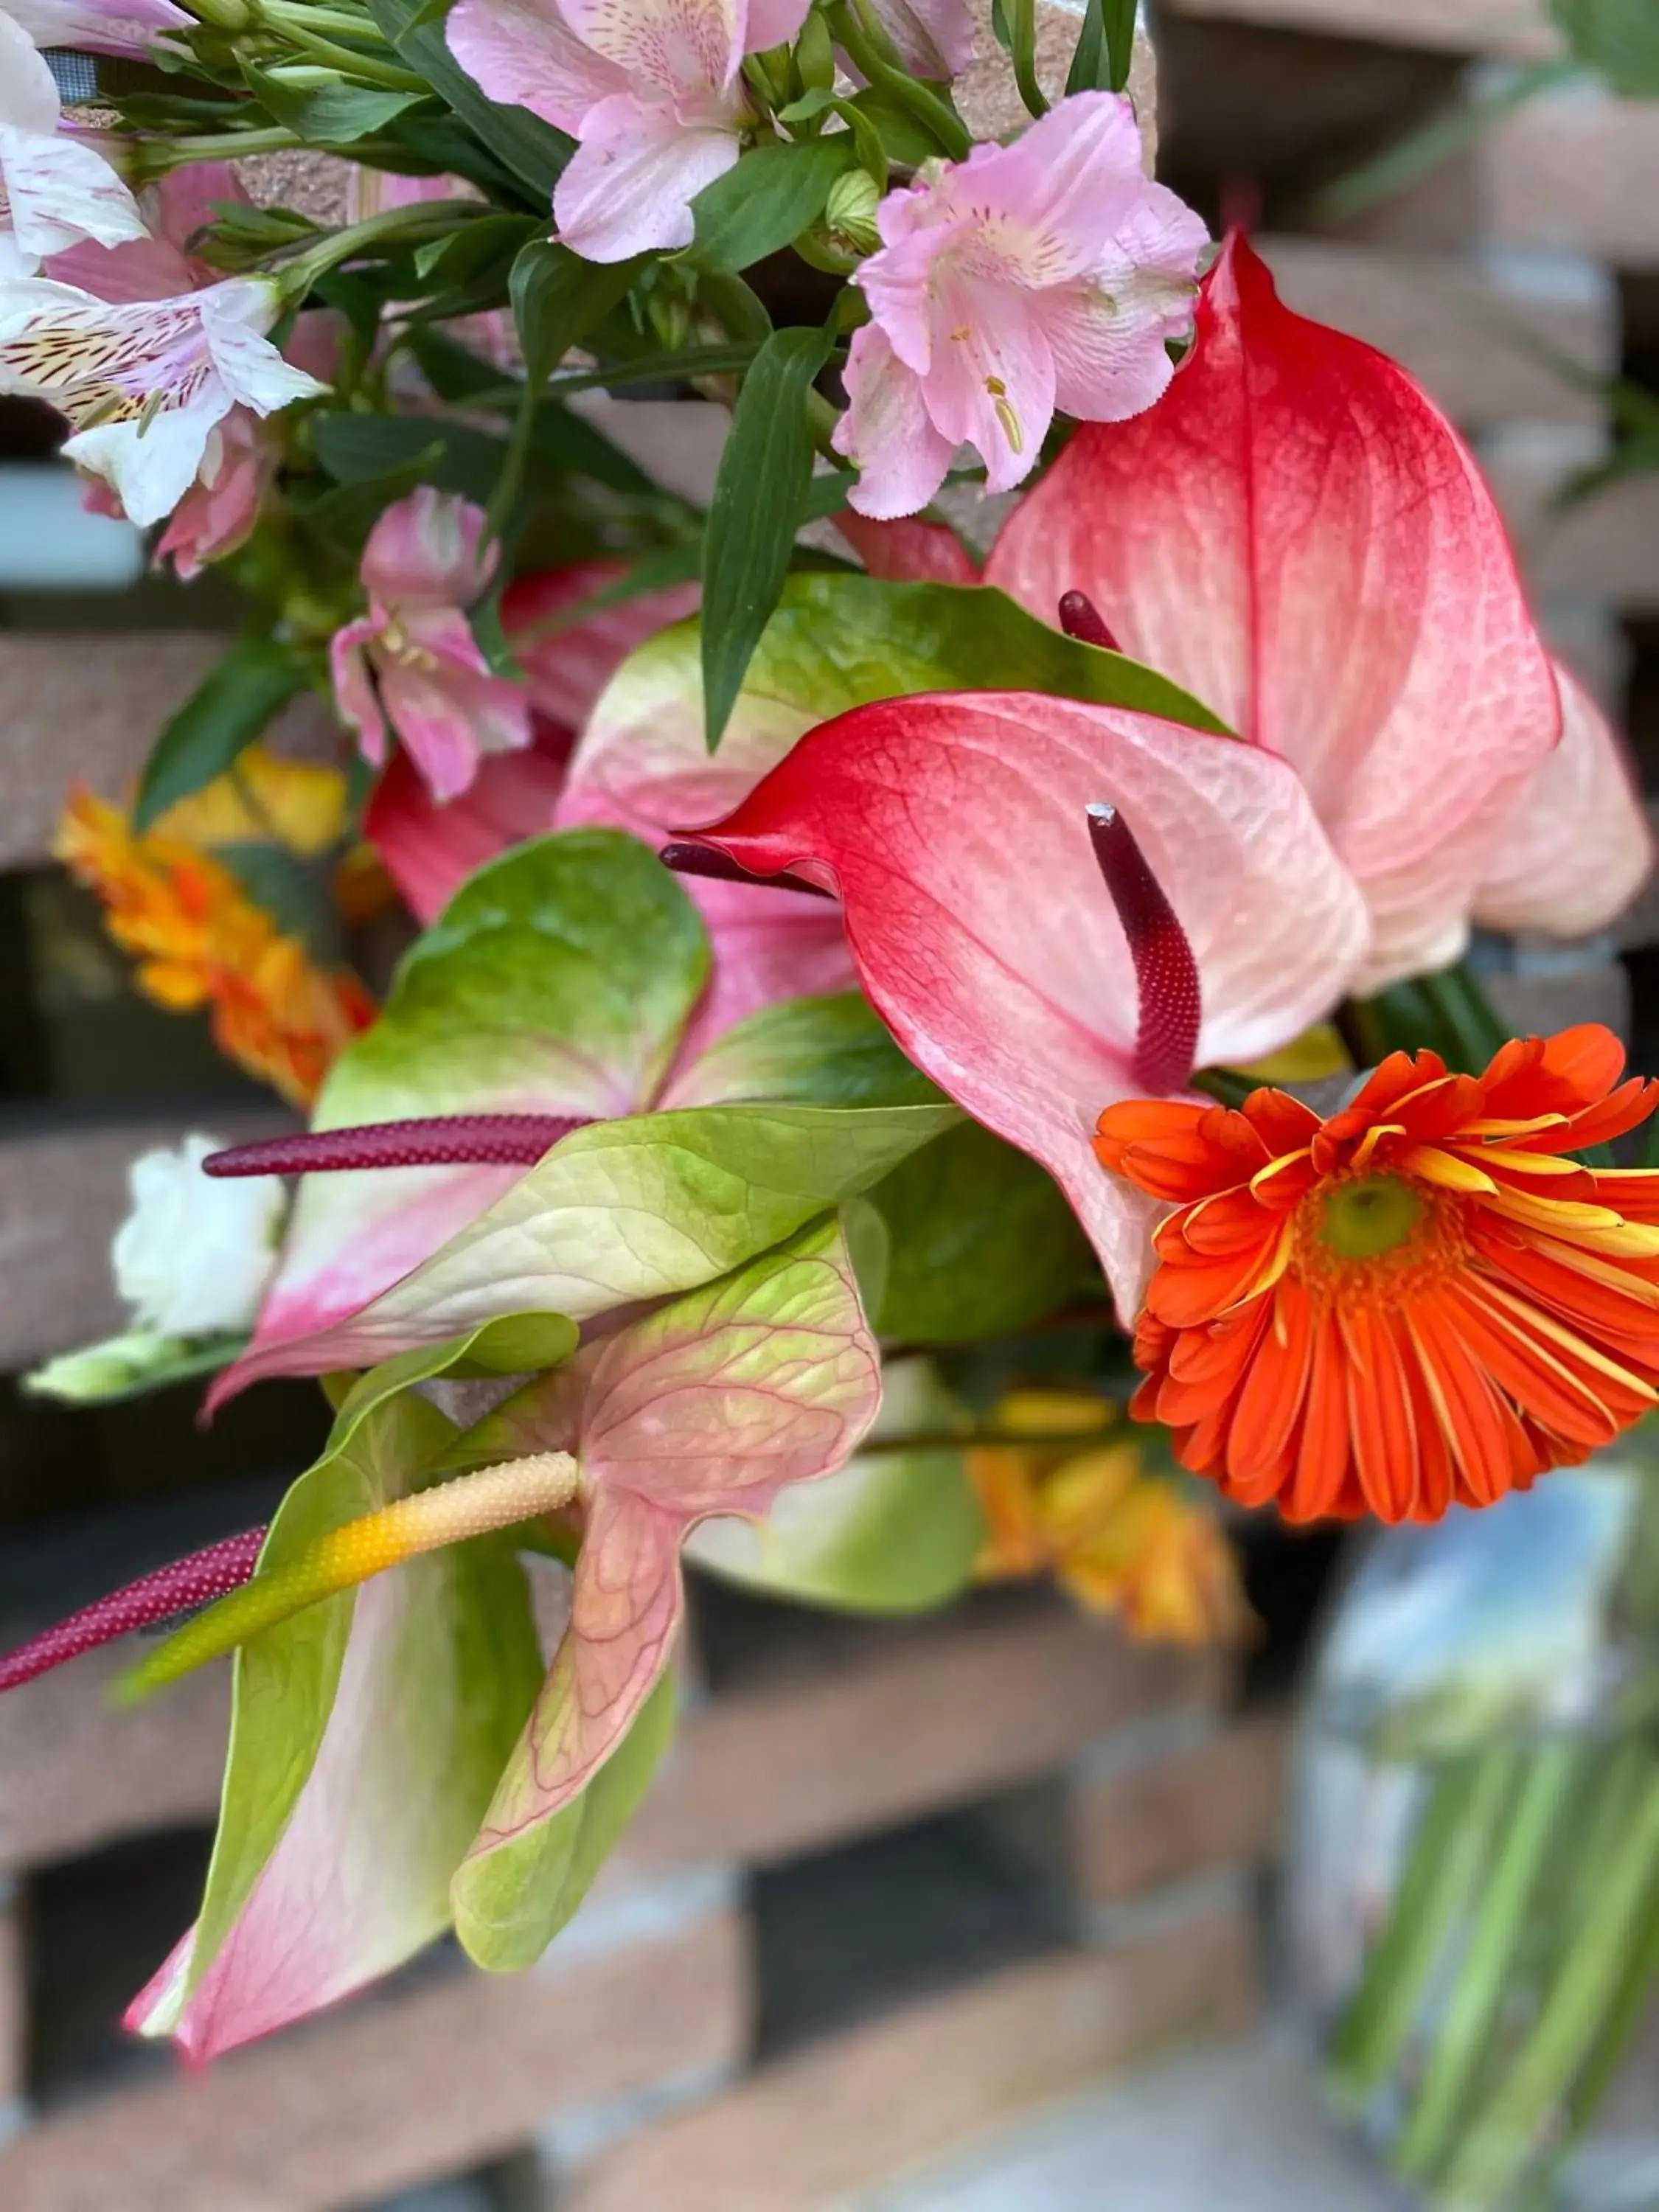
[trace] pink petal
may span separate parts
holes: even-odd
[[[892,41],[906,70],[914,76],[949,82],[963,72],[975,58],[974,14],[964,0],[872,0],[873,12]]]
[[[908,520],[883,522],[849,510],[835,519],[837,531],[858,555],[868,574],[886,580],[931,581],[953,585],[971,585],[979,581],[978,566],[955,531],[945,525]]]
[[[378,634],[378,626],[368,619],[359,619],[345,625],[333,635],[329,644],[330,671],[336,706],[343,719],[356,733],[363,757],[374,765],[384,763],[386,753],[386,728],[376,688],[370,674],[367,648]]]
[[[1182,683],[1251,739],[1295,764],[1338,851],[1372,902],[1376,940],[1365,981],[1376,985],[1460,947],[1482,849],[1521,786],[1551,750],[1559,715],[1550,667],[1526,609],[1501,522],[1472,459],[1447,423],[1401,370],[1364,345],[1287,313],[1251,248],[1234,240],[1206,283],[1195,352],[1158,406],[1127,425],[1085,427],[1000,534],[986,576],[1051,622],[1062,592],[1086,592],[1126,650]]]
[[[745,9],[741,0],[558,0],[562,14],[575,34],[594,52],[626,70],[644,95],[655,93],[689,101],[732,85],[744,49]]]
[[[85,241],[52,256],[46,270],[52,279],[91,294],[94,297],[115,304],[174,298],[188,292],[196,281],[191,264],[172,246],[154,237],[106,248]]]
[[[568,735],[554,726],[538,723],[529,749],[492,756],[480,762],[472,782],[461,796],[441,804],[434,799],[409,754],[397,751],[377,783],[365,817],[364,833],[376,848],[404,898],[422,925],[435,919],[456,889],[475,869],[508,847],[550,828],[563,782],[569,747]]]
[[[1583,935],[1604,927],[1634,898],[1654,869],[1655,845],[1630,762],[1620,741],[1577,678],[1559,662],[1555,669],[1565,711],[1561,743],[1534,774],[1510,809],[1489,854],[1475,904],[1475,919],[1486,927],[1505,931],[1537,929],[1562,936]]]
[[[1043,329],[1038,298],[959,274],[942,270],[936,285],[937,316],[933,368],[921,380],[922,397],[934,428],[951,447],[965,442],[974,445],[986,463],[988,492],[1006,491],[1023,480],[1035,465],[1053,418],[1055,387],[1054,359]]]
[[[629,88],[629,71],[590,49],[570,28],[555,0],[459,0],[447,18],[446,38],[453,56],[488,95],[503,104],[521,106],[571,135],[580,135],[588,112],[601,101]]]
[[[811,0],[749,0],[743,44],[744,52],[763,52],[776,46],[792,43],[799,33],[810,10]]]
[[[362,580],[372,600],[391,610],[462,608],[480,596],[488,583],[495,556],[480,560],[480,547],[484,519],[483,510],[462,497],[424,485],[382,512],[369,537],[362,561]]]
[[[574,252],[603,264],[621,261],[647,250],[676,250],[691,244],[696,227],[690,204],[702,190],[736,164],[740,147],[734,127],[683,123],[670,105],[642,101],[631,93],[614,94],[591,111],[585,120],[580,146],[558,179],[553,203],[556,234]]]
[[[1090,273],[1097,266],[1103,246],[1148,195],[1163,190],[1148,182],[1142,171],[1143,148],[1132,104],[1126,96],[1097,90],[1065,98],[1006,147],[976,147],[966,163],[946,173],[945,187],[955,208],[988,209],[993,216],[975,261],[983,274],[995,273],[1025,286],[1050,286]]]
[[[839,890],[852,951],[866,990],[910,1057],[970,1114],[1036,1157],[1061,1182],[1096,1243],[1127,1314],[1139,1291],[1146,1210],[1097,1167],[1088,1140],[1103,1107],[1133,1090],[1129,1065],[1139,1013],[1128,949],[1092,857],[1085,809],[1102,799],[1118,805],[1180,919],[1200,965],[1203,1004],[1200,1061],[1250,1060],[1291,1039],[1337,998],[1366,945],[1364,908],[1287,766],[1249,748],[1127,713],[1026,694],[908,698],[857,709],[814,730],[732,815],[702,839],[762,873],[796,867]]]
[[[833,433],[833,447],[859,466],[860,480],[848,495],[849,503],[860,515],[886,521],[911,515],[927,504],[944,482],[954,450],[953,441],[934,428],[924,398],[922,380],[897,359],[884,332],[872,323],[854,333],[845,374],[849,404]]]

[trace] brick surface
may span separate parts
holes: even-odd
[[[1253,2011],[1253,1939],[1244,1915],[1236,1907],[1211,1908],[1109,1954],[1068,1953],[1002,1972],[976,1986],[908,2008],[759,2073],[743,2087],[620,2147],[557,2195],[561,2212],[824,2212],[849,2190],[901,2172],[1033,2105],[1057,2098],[1132,2056],[1172,2038],[1240,2027]]]
[[[0,1891],[0,2137],[5,2134],[19,2110],[25,2088],[25,2002],[22,1943],[13,1886],[7,1882]]]
[[[32,865],[46,855],[68,783],[78,775],[106,795],[120,793],[137,777],[162,725],[224,648],[224,639],[198,633],[79,633],[0,635],[0,869]],[[301,750],[314,749],[325,726],[320,703],[307,698],[289,708],[272,727],[276,742]]]
[[[1110,1627],[1086,1621],[1057,1603],[1054,1610],[1005,1622],[916,1624],[892,1634],[866,1658],[823,1675],[720,1698],[687,1717],[680,1740],[629,1833],[623,1856],[629,1866],[728,1856],[762,1864],[1048,1774],[1093,1739],[1152,1708],[1211,1705],[1220,1692],[1220,1670],[1210,1659],[1132,1646]]]
[[[187,1121],[155,1119],[110,1127],[13,1139],[0,1144],[0,1373],[14,1372],[46,1356],[112,1334],[126,1326],[126,1316],[113,1291],[108,1255],[111,1238],[129,1209],[126,1173],[132,1158],[149,1146],[176,1144],[202,1121],[198,1115]],[[211,1111],[207,1125],[230,1143],[294,1127],[292,1116],[274,1107],[268,1110]]]
[[[1279,1836],[1285,1727],[1280,1715],[1254,1717],[1189,1748],[1156,1755],[1114,1769],[1080,1775],[1073,1784],[1072,1803],[1073,1876],[1085,1905],[1115,1904],[1149,1887],[1261,1860],[1271,1854]]]
[[[468,1971],[403,1996],[372,2001],[221,2061],[206,2073],[115,2095],[51,2119],[0,2148],[0,2201],[9,2212],[329,2212],[440,2172],[460,2171],[519,2146],[556,2112],[617,2096],[662,2076],[736,2061],[746,2044],[748,1976],[743,1929],[735,1917],[721,1914],[690,1930],[569,1970],[491,1978]]]

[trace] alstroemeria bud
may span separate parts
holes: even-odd
[[[853,169],[837,179],[830,190],[825,210],[826,222],[832,239],[861,255],[877,251],[882,242],[875,213],[882,196],[874,179],[862,169]]]

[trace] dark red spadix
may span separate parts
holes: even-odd
[[[1111,804],[1096,803],[1087,808],[1090,832],[1097,860],[1126,934],[1135,971],[1139,994],[1139,1017],[1134,1064],[1135,1080],[1151,1095],[1164,1095],[1185,1088],[1194,1065],[1201,1010],[1199,971],[1190,945],[1168,899],[1121,813]]]
[[[250,1579],[267,1531],[258,1528],[232,1536],[141,1577],[60,1620],[0,1658],[0,1692],[14,1688],[94,1648],[218,1598]]]
[[[662,848],[659,858],[673,872],[725,881],[732,881],[792,890],[823,898],[833,898],[833,892],[787,872],[774,876],[760,875],[744,867],[723,853],[690,842],[671,841]]]
[[[1080,591],[1072,590],[1061,595],[1058,605],[1060,625],[1066,635],[1095,647],[1115,652],[1121,651],[1117,640],[1090,599]]]
[[[418,1118],[255,1141],[210,1154],[202,1164],[213,1177],[331,1172],[410,1166],[458,1165],[533,1165],[555,1144],[591,1117],[483,1114]]]

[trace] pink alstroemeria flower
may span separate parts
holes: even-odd
[[[1372,942],[1358,988],[1445,966],[1462,953],[1471,918],[1573,933],[1611,918],[1632,896],[1651,866],[1651,842],[1607,730],[1582,689],[1552,664],[1529,614],[1502,521],[1472,456],[1406,372],[1365,345],[1287,311],[1249,242],[1235,237],[1205,283],[1195,350],[1158,406],[1130,424],[1085,427],[1001,532],[985,577],[1051,623],[1064,592],[1085,593],[1122,650],[1182,683],[1255,745],[1291,763],[1371,912]]]
[[[965,0],[872,0],[872,11],[888,36],[904,69],[915,76],[948,83],[967,69],[975,57],[975,41],[974,15]]]
[[[1034,467],[1057,407],[1085,421],[1117,421],[1148,409],[1169,385],[1173,372],[1166,343],[1190,328],[1199,257],[1208,238],[1203,222],[1170,191],[1144,177],[1140,137],[1129,100],[1103,92],[1066,98],[1010,146],[978,145],[966,159],[887,196],[876,212],[884,246],[864,263],[854,279],[868,300],[872,320],[854,335],[846,374],[849,408],[835,431],[835,446],[860,467],[850,502],[864,514],[887,519],[914,514],[938,490],[959,444],[978,449],[992,493],[1016,486]]]
[[[46,257],[89,238],[106,246],[145,237],[145,225],[128,187],[97,149],[61,131],[61,100],[52,71],[22,27],[0,12],[0,280],[31,276]]]
[[[196,234],[210,222],[217,203],[248,204],[246,191],[228,163],[200,163],[172,172],[144,194],[142,205],[151,234],[109,249],[86,244],[52,256],[46,273],[112,304],[162,300],[215,284],[221,273],[188,251]],[[189,581],[207,564],[236,550],[252,532],[265,492],[280,465],[284,443],[281,429],[239,404],[227,413],[208,437],[196,478],[178,502],[154,551],[156,565],[171,561],[179,577]],[[298,316],[282,356],[290,365],[325,385],[336,372],[341,319],[333,310],[313,310]],[[125,512],[112,490],[95,479],[86,487],[85,503],[91,510],[119,516]]]
[[[143,54],[167,32],[189,32],[195,20],[168,0],[4,0],[0,14],[19,24],[38,46],[86,51],[118,57]]]
[[[744,56],[792,40],[806,15],[809,0],[459,0],[447,18],[447,38],[456,59],[492,99],[524,106],[580,140],[579,149],[560,177],[552,203],[558,237],[574,252],[597,262],[618,262],[646,250],[684,247],[695,235],[690,203],[702,190],[736,164],[743,128],[752,120],[739,74]]]
[[[496,554],[482,554],[483,511],[460,496],[423,486],[383,512],[370,535],[361,565],[369,611],[334,634],[329,657],[337,705],[372,764],[386,763],[388,723],[410,753],[435,799],[450,799],[469,788],[483,757],[525,749],[532,741],[530,700],[520,684],[491,675],[464,612],[487,589]]]

